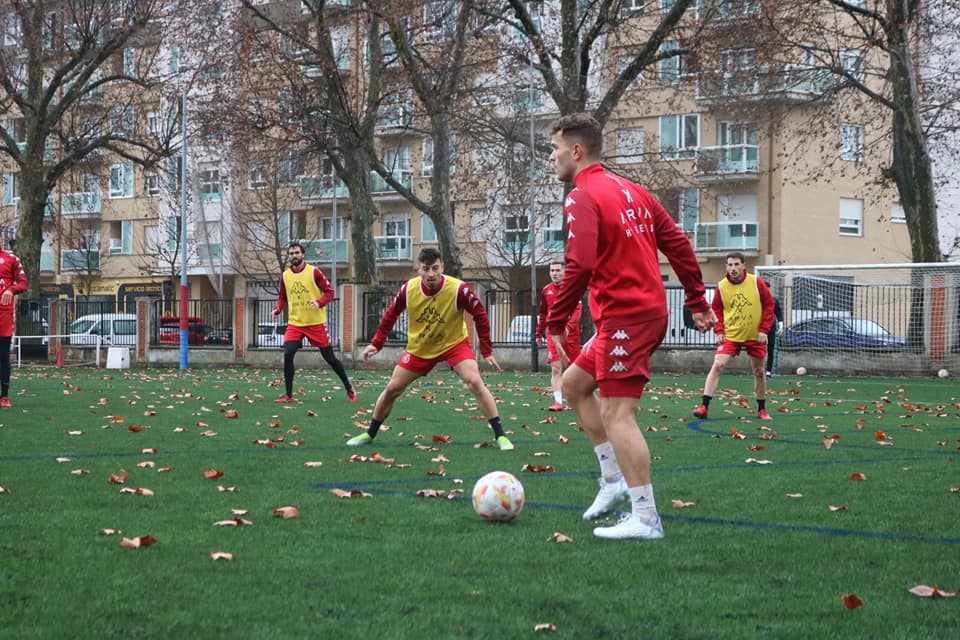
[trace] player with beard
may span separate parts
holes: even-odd
[[[0,248],[0,296],[0,408],[12,408],[9,398],[9,391],[11,372],[10,351],[14,329],[15,295],[27,291],[28,283],[22,264],[18,257]]]
[[[294,358],[305,337],[311,344],[320,349],[321,354],[343,383],[348,400],[352,403],[358,402],[358,396],[347,375],[342,363],[333,352],[326,325],[327,317],[327,306],[335,297],[334,289],[319,268],[304,262],[304,250],[301,244],[294,242],[288,245],[287,256],[290,267],[283,272],[277,302],[272,312],[273,317],[279,316],[284,308],[288,307],[288,322],[284,338],[284,372],[285,394],[274,402],[281,403],[295,403],[293,396]]]
[[[762,420],[771,420],[765,405],[766,388],[765,363],[768,334],[775,320],[773,295],[760,277],[747,273],[743,253],[733,252],[726,255],[726,277],[718,283],[712,305],[718,320],[714,328],[718,345],[711,369],[706,379],[701,404],[693,412],[695,417],[703,419],[708,415],[709,405],[727,363],[743,349],[747,350],[754,379],[754,387],[757,404],[757,417]]]

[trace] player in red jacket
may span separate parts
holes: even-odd
[[[662,539],[663,529],[656,509],[650,474],[650,451],[635,419],[640,399],[649,377],[649,358],[666,333],[668,316],[665,291],[661,279],[658,252],[664,253],[686,290],[686,300],[697,328],[704,332],[717,321],[704,296],[705,290],[699,266],[689,241],[663,207],[643,188],[600,166],[603,132],[595,118],[583,113],[562,116],[551,128],[552,160],[559,179],[574,186],[563,201],[567,225],[566,272],[559,291],[546,324],[558,348],[563,330],[589,285],[590,309],[597,332],[563,376],[564,391],[593,445],[601,468],[601,488],[593,503],[582,516],[589,521],[610,510],[629,496],[632,512],[614,526],[594,528],[596,537],[616,539]],[[592,392],[599,388],[599,400]]]
[[[554,403],[548,407],[548,411],[560,411],[564,410],[562,390],[562,372],[579,354],[581,349],[579,324],[583,305],[578,306],[568,321],[564,334],[563,349],[558,351],[546,332],[546,323],[549,310],[558,294],[565,270],[565,263],[556,259],[549,264],[549,274],[552,281],[542,289],[538,313],[538,322],[535,335],[538,344],[546,343],[548,356],[547,360],[551,367],[551,385],[553,393]]]
[[[14,329],[15,295],[24,292],[28,289],[28,282],[21,261],[13,254],[0,248],[0,408],[10,408],[9,391],[11,371],[10,356],[10,351]]]

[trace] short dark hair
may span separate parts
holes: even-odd
[[[589,155],[599,156],[602,150],[603,136],[602,127],[594,117],[585,113],[573,113],[558,118],[551,127],[551,135],[559,133],[565,138],[570,138],[581,145]]]
[[[420,252],[418,256],[418,263],[429,265],[432,264],[441,259],[441,254],[436,248],[430,247],[425,247]]]
[[[744,254],[738,251],[732,251],[725,255],[725,260],[733,258],[734,259],[738,259],[740,262],[745,264],[745,259]]]
[[[299,248],[299,249],[301,253],[305,253],[304,246],[300,243],[295,241],[289,243],[287,248],[288,252],[290,248],[294,248],[295,247]]]
[[[562,266],[560,267],[565,267],[565,262],[561,260],[553,260],[549,262],[548,267],[548,268],[553,266],[555,264]]]

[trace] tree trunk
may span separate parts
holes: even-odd
[[[39,172],[23,171],[21,175],[21,196],[19,204],[19,223],[17,231],[16,254],[20,259],[28,278],[29,286],[27,297],[34,299],[39,299],[40,277],[40,256],[42,245],[42,227],[47,198],[49,193]]]
[[[377,288],[379,282],[376,270],[376,253],[373,241],[373,223],[377,213],[376,207],[370,195],[367,178],[368,174],[368,166],[362,151],[345,151],[341,156],[344,167],[341,177],[347,186],[351,205],[351,237],[353,245],[354,281],[358,284]]]

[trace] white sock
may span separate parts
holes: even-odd
[[[556,404],[561,404],[563,403],[563,399],[562,392],[560,391],[554,391],[553,394],[554,399]]]
[[[656,519],[657,514],[653,491],[651,484],[633,487],[629,487],[628,492],[631,502],[633,515],[638,517],[645,522],[652,522]]]
[[[601,474],[605,481],[609,482],[613,482],[623,477],[617,461],[612,444],[608,441],[594,447],[595,453],[599,462]]]

